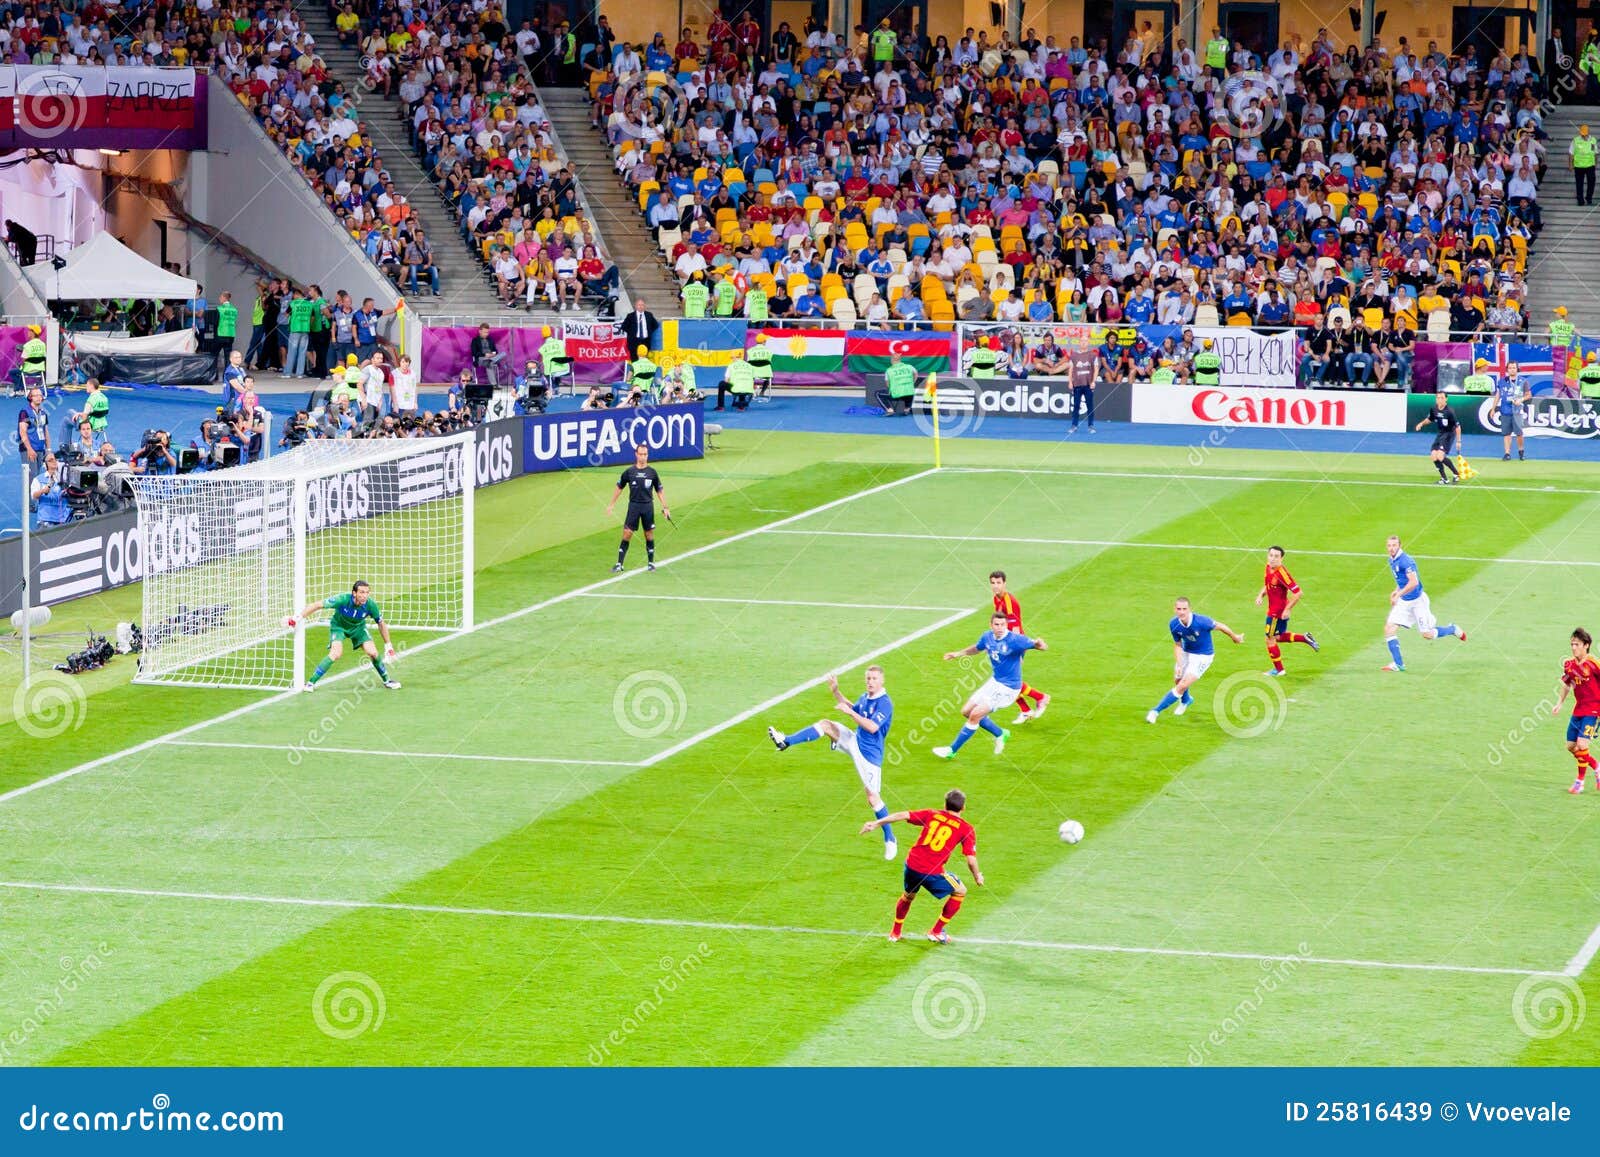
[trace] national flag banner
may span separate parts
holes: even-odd
[[[1473,364],[1480,358],[1488,362],[1487,372],[1498,380],[1504,377],[1513,363],[1517,366],[1519,377],[1533,395],[1550,394],[1554,388],[1554,361],[1551,347],[1547,345],[1535,345],[1518,342],[1495,342],[1491,343],[1473,343]]]
[[[773,369],[775,377],[782,374],[835,374],[845,369],[846,334],[840,329],[796,329],[772,327],[751,327],[748,332],[747,348],[755,346],[762,335],[773,354]]]
[[[631,355],[619,325],[611,321],[571,320],[563,323],[563,338],[568,356],[575,362],[611,362],[628,360]]]
[[[882,373],[890,366],[892,353],[900,354],[902,361],[920,372],[952,372],[955,343],[954,335],[937,333],[881,331],[851,331],[846,340],[846,352],[849,370],[860,373]]]
[[[658,360],[663,365],[688,365],[713,368],[726,367],[746,350],[746,322],[741,319],[666,319],[661,324],[654,341]]]

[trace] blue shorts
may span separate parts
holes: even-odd
[[[1288,616],[1278,617],[1269,614],[1265,618],[1265,633],[1269,638],[1281,634],[1289,632],[1289,620]]]
[[[1570,743],[1581,739],[1585,741],[1592,740],[1600,723],[1600,716],[1583,716],[1573,715],[1570,719],[1567,731],[1566,740]]]
[[[945,899],[956,892],[961,883],[959,878],[948,872],[925,874],[906,866],[904,870],[904,891],[907,896],[914,896],[919,889],[925,890],[936,899]]]

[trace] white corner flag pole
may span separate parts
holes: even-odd
[[[22,503],[20,508],[22,545],[21,556],[22,660],[21,687],[25,697],[31,676],[31,627],[32,615],[30,581],[31,565],[31,534],[29,506],[31,499],[30,475],[25,454],[19,456],[22,485]]]

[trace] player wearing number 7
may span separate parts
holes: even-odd
[[[329,623],[329,646],[327,655],[318,665],[302,690],[312,692],[316,684],[342,655],[344,641],[348,640],[365,652],[387,689],[400,690],[401,684],[390,677],[384,662],[397,658],[388,627],[383,621],[379,604],[371,598],[369,583],[357,580],[348,594],[336,594],[307,606],[296,615],[287,616],[282,622],[285,627],[296,628],[307,624],[308,618],[324,608],[332,611]],[[385,644],[382,659],[368,632],[368,621],[376,625]]]

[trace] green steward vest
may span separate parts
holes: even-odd
[[[312,304],[310,300],[301,298],[293,300],[290,307],[290,318],[289,333],[309,333]]]
[[[100,391],[89,393],[85,405],[84,414],[90,422],[93,430],[97,432],[102,432],[106,429],[108,424],[109,398],[105,392]]]
[[[884,374],[884,379],[890,397],[896,399],[908,397],[914,395],[917,371],[908,364],[902,362],[889,365]]]
[[[1572,150],[1571,155],[1574,167],[1579,168],[1587,168],[1592,167],[1596,164],[1597,140],[1593,137],[1575,136],[1572,142]]]
[[[736,394],[753,394],[755,387],[755,370],[745,359],[735,359],[725,369],[724,377],[732,392]]]
[[[220,303],[217,308],[218,312],[217,338],[233,339],[236,335],[237,325],[238,309],[231,303]]]
[[[1576,329],[1574,325],[1568,321],[1561,319],[1549,323],[1549,334],[1552,345],[1559,348],[1571,348]]]
[[[716,284],[715,291],[715,312],[718,317],[729,317],[733,315],[737,298],[737,291],[731,280],[724,279]]]
[[[745,359],[751,366],[757,378],[770,381],[772,377],[773,352],[766,344],[758,344],[746,352]]]
[[[566,353],[564,339],[553,336],[544,340],[539,349],[539,354],[545,374],[552,377],[562,377],[570,371],[570,362]]]
[[[40,337],[31,337],[23,346],[21,352],[21,369],[23,373],[32,374],[40,374],[45,372],[48,358],[47,345]]]
[[[1492,377],[1486,374],[1474,373],[1464,377],[1462,385],[1465,392],[1475,394],[1488,394],[1493,392],[1494,384]]]
[[[265,300],[258,296],[253,305],[251,318],[252,325],[258,327],[262,325],[265,317]]]
[[[1193,364],[1196,383],[1202,385],[1216,385],[1220,383],[1221,357],[1213,351],[1202,351],[1195,356]]]
[[[311,301],[311,314],[308,332],[313,333],[319,333],[329,329],[329,320],[323,311],[327,304],[326,300],[320,297]]]
[[[1581,395],[1586,398],[1600,398],[1600,364],[1586,365],[1578,371],[1578,381]]]
[[[1151,380],[1153,384],[1173,384],[1178,380],[1175,372],[1170,366],[1161,366],[1153,371]]]
[[[971,376],[976,379],[993,379],[996,375],[996,366],[1000,357],[995,350],[983,348],[974,350],[971,362]]]
[[[701,319],[705,317],[709,293],[704,283],[692,282],[683,288],[682,295],[685,317],[689,319]]]
[[[1214,68],[1218,69],[1226,67],[1229,47],[1229,41],[1225,38],[1220,37],[1209,40],[1206,45],[1205,63],[1208,68]]]
[[[892,30],[879,27],[872,32],[871,37],[872,54],[875,62],[892,61],[897,41],[897,36]]]
[[[656,364],[647,357],[642,357],[635,360],[628,365],[629,380],[632,385],[648,390],[652,388],[658,368]]]
[[[758,288],[751,288],[746,295],[746,314],[748,319],[753,322],[765,322],[769,317],[767,297],[765,291]]]

